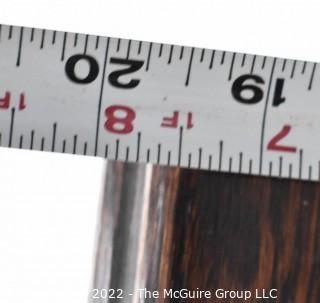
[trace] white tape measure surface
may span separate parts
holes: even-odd
[[[0,146],[106,157],[112,159],[143,162],[231,172],[312,180],[320,180],[320,77],[316,63],[155,43],[2,25],[0,31]]]

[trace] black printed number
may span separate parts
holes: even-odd
[[[88,84],[94,81],[97,77],[99,73],[99,66],[97,60],[92,57],[88,55],[82,54],[78,54],[71,56],[67,61],[65,67],[65,71],[67,75],[68,78],[73,82],[80,84]],[[89,70],[87,76],[84,78],[80,78],[76,75],[75,71],[75,67],[77,63],[81,61],[82,60],[86,60],[89,65]]]
[[[235,99],[239,102],[244,104],[248,104],[250,105],[258,103],[262,100],[264,96],[264,92],[262,86],[265,82],[260,76],[256,75],[246,74],[248,75],[243,75],[237,78],[234,82],[232,86],[232,94]],[[272,106],[277,107],[286,101],[286,99],[283,95],[283,91],[284,87],[285,79],[281,78],[277,78],[275,82],[273,95]]]
[[[99,65],[96,59],[91,56],[84,54],[75,54],[70,57],[67,61],[65,67],[65,71],[68,79],[75,83],[82,84],[88,84],[94,81],[97,77],[99,73]],[[115,64],[124,66],[124,68],[117,70],[111,72],[108,77],[109,82],[112,86],[120,88],[128,89],[137,87],[141,80],[134,78],[126,81],[121,79],[123,75],[124,76],[135,72],[139,70],[143,65],[145,61],[117,58],[110,58],[110,64]],[[89,65],[89,69],[88,73],[86,77],[82,78],[76,75],[75,68],[78,63],[84,59]]]
[[[110,61],[111,65],[112,64],[124,65],[128,67],[118,70],[116,70],[110,73],[108,79],[110,83],[111,84],[116,87],[121,88],[125,88],[127,89],[134,88],[139,85],[140,79],[131,79],[131,80],[127,82],[121,81],[120,77],[134,72],[138,70],[142,67],[144,63],[143,61],[126,59],[116,58],[111,58]]]
[[[263,90],[257,85],[260,84],[265,84],[264,80],[260,77],[256,75],[251,75],[247,74],[249,75],[243,75],[237,78],[234,82],[232,86],[232,94],[235,99],[241,103],[247,104],[252,105],[250,104],[255,104],[259,102],[263,99],[263,94],[264,96]]]
[[[275,87],[273,99],[273,101],[272,103],[275,108],[286,101],[286,99],[283,95],[283,91],[285,80],[281,78],[278,78],[276,82]]]

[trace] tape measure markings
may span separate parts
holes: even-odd
[[[74,62],[71,70],[75,74],[76,65],[81,61],[89,61],[89,75],[85,78],[80,78],[73,73],[74,79],[70,79],[70,73],[66,78],[75,85],[89,85],[82,91],[91,93],[87,95],[91,98],[98,92],[98,100],[95,123],[95,139],[90,135],[85,140],[84,128],[79,127],[80,134],[72,133],[73,126],[68,130],[64,121],[59,129],[60,116],[51,116],[49,111],[44,114],[52,121],[51,134],[23,120],[24,115],[19,114],[26,108],[12,107],[11,93],[1,100],[3,110],[11,107],[8,136],[6,135],[5,118],[1,125],[0,142],[2,146],[25,148],[29,144],[30,149],[39,149],[35,144],[35,139],[40,142],[40,150],[60,151],[56,144],[61,144],[61,151],[87,155],[99,155],[122,160],[149,161],[156,163],[255,174],[316,180],[320,178],[320,162],[316,163],[319,176],[313,176],[313,164],[303,162],[303,148],[298,148],[298,170],[294,171],[292,162],[285,152],[296,152],[297,147],[279,144],[292,132],[292,126],[286,123],[273,138],[266,138],[267,123],[270,124],[269,111],[286,101],[282,93],[292,93],[286,89],[288,79],[296,79],[298,67],[301,68],[300,76],[310,72],[306,90],[312,91],[316,72],[317,64],[292,60],[282,59],[181,46],[112,38],[103,38],[80,34],[6,26],[0,26],[0,44],[13,50],[13,45],[17,45],[16,67],[21,68],[28,64],[29,57],[35,53],[36,49],[29,45],[39,42],[38,48],[46,57],[45,65],[34,66],[33,78],[36,70],[41,73],[37,77],[45,76],[45,72],[52,69],[59,75],[60,64],[55,64],[51,57],[56,53],[58,38],[61,43],[61,61],[65,70],[69,61],[73,56]],[[217,146],[198,140],[201,133],[199,122],[209,125],[214,120],[205,116],[205,108],[214,105],[202,91],[210,88],[199,82],[199,77],[206,83],[210,77],[220,84],[211,83],[211,89],[220,91],[218,85],[231,90],[237,84],[238,94],[233,96],[233,102],[237,101],[247,106],[264,103],[262,114],[259,155],[247,153],[254,144],[246,151],[239,149],[237,159],[233,151],[226,159],[224,155],[224,138],[230,138],[222,126],[220,136],[216,136]],[[158,143],[151,139],[152,133],[147,123],[124,134],[117,129],[102,127],[103,122],[108,123],[110,117],[122,124],[123,118],[114,116],[119,112],[125,114],[137,124],[142,119],[151,120],[146,117],[137,119],[137,115],[146,114],[152,106],[158,110],[151,115],[162,117],[162,132],[157,130]],[[154,88],[155,82],[160,86],[153,92],[167,94],[166,90],[171,90],[170,106],[156,103],[159,97],[153,97],[145,83],[149,84]],[[128,95],[125,90],[138,90],[131,94],[136,101],[129,107],[129,99],[121,106],[111,99],[126,99]],[[9,66],[9,60],[0,66],[8,71],[13,80],[21,75]],[[283,153],[278,159],[264,160],[264,154],[272,150]],[[68,96],[64,100],[80,97],[78,89],[68,86],[67,90]],[[185,76],[184,85],[190,92],[182,91],[178,92],[178,75],[182,76],[184,70]],[[199,98],[200,110],[190,103],[188,94]],[[190,145],[190,130],[197,128],[198,136],[193,136],[196,142],[195,146]],[[245,97],[241,95],[247,88],[252,94],[262,92],[262,96]],[[39,87],[34,87],[27,93],[32,96],[37,89],[41,90],[44,82],[38,82]],[[137,97],[151,97],[150,102],[138,104]],[[30,129],[29,139],[25,138],[25,129],[21,129],[22,123]],[[60,94],[55,92],[55,96],[49,96],[53,92],[48,89],[48,98],[61,97],[64,83]],[[225,109],[231,118],[234,110],[228,103]],[[192,125],[189,129],[181,120],[184,115]],[[177,129],[176,139],[165,128]],[[40,101],[28,100],[25,106],[29,107]],[[84,115],[86,110],[85,106],[74,113]],[[208,71],[213,70],[213,74],[207,74],[203,68],[203,64],[207,65]],[[186,108],[181,100],[179,106],[178,99],[188,98]],[[96,72],[91,70],[94,62],[99,66]],[[164,113],[176,108],[181,110],[173,110],[173,115],[169,116]],[[297,83],[300,89],[304,79],[298,78]],[[47,77],[55,83],[57,74]],[[2,34],[8,28],[8,41]],[[136,152],[135,157],[129,150],[135,146]],[[3,132],[8,139],[8,145],[3,140]],[[252,113],[238,111],[242,116]],[[93,122],[81,121],[91,127]],[[211,93],[210,97],[225,98]],[[273,163],[278,169],[278,174],[273,170]],[[4,105],[9,97],[10,107]],[[164,71],[165,65],[174,67]],[[288,61],[293,65],[287,71]],[[109,109],[109,118],[103,115]],[[35,111],[33,119],[37,119],[37,110]],[[231,137],[227,144],[234,144]],[[101,83],[98,88],[95,79]],[[28,31],[31,38],[26,40]],[[163,77],[151,81],[156,76]],[[87,88],[95,84],[95,89]],[[49,104],[52,108],[51,100],[46,100]],[[162,153],[162,143],[166,146]],[[103,138],[99,136],[104,129]],[[226,123],[219,117],[221,124]],[[135,133],[136,143],[132,138]],[[110,44],[113,48],[109,54]],[[13,44],[9,40],[18,41]],[[53,36],[50,40],[49,33]],[[127,83],[123,79],[129,79]]]
[[[263,155],[264,149],[264,142],[265,128],[267,113],[269,98],[274,71],[276,62],[276,58],[274,58],[273,61],[269,79],[269,82],[266,95],[266,100],[263,113],[262,121],[261,134],[260,151],[259,170],[259,174],[263,173],[262,172]]]
[[[11,147],[12,147],[12,142],[13,132],[14,122],[15,108],[12,108],[11,111],[10,127],[9,139],[9,143],[8,146]]]
[[[110,38],[107,38],[107,41],[103,64],[102,78],[100,86],[99,100],[97,117],[96,132],[95,142],[95,146],[94,155],[97,156],[98,150],[99,131],[100,125],[100,120],[102,104],[103,93],[105,80],[105,75],[107,63],[108,54],[109,48]]]

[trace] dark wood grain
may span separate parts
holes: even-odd
[[[178,189],[174,202],[172,221],[165,226],[172,232],[170,252],[167,262],[170,266],[165,288],[209,289],[213,291],[219,288],[228,290],[259,289],[278,288],[278,299],[273,301],[285,303],[320,303],[320,195],[320,184],[287,180],[188,170],[181,170]],[[222,302],[212,298],[210,302]],[[226,302],[240,302],[235,299]]]
[[[245,291],[266,290],[277,289],[277,299],[260,299],[252,298],[246,302],[320,303],[320,184],[316,183],[240,175],[156,166],[145,167],[140,164],[129,164],[109,163],[105,194],[100,221],[101,225],[96,260],[95,286],[101,288],[117,287],[132,291],[135,286],[144,287],[151,291],[169,289],[208,290],[214,294],[217,289]],[[245,302],[242,299],[217,299],[214,295],[209,299],[183,299],[167,298],[149,299],[145,302]],[[138,302],[127,298],[124,302]],[[150,188],[146,197],[146,188]]]

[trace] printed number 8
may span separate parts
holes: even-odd
[[[122,134],[127,134],[133,131],[133,124],[132,124],[136,116],[135,111],[131,108],[126,106],[118,105],[108,107],[105,111],[105,115],[107,119],[104,125],[106,130],[107,130],[113,133]],[[126,114],[123,116],[116,116],[117,112],[122,112]],[[116,127],[117,125],[123,127]]]

